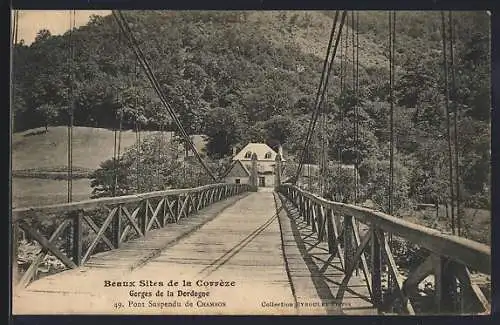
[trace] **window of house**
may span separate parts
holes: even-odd
[[[238,184],[240,184],[240,179],[235,179],[235,183]]]
[[[267,152],[265,155],[265,159],[270,159],[271,157],[271,152]]]
[[[246,151],[245,158],[251,158],[252,153],[249,151],[247,153]]]

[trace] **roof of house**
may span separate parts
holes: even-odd
[[[231,165],[223,175],[222,177],[234,176],[238,177],[237,176],[243,177],[241,176],[250,176],[251,174],[249,170],[247,168],[241,161],[237,160],[235,161],[233,161],[233,163]],[[237,174],[238,169],[237,171],[235,168],[236,167],[240,167],[239,170],[240,171],[242,171],[247,174],[245,175]],[[229,174],[234,173],[234,175],[231,175]]]
[[[265,143],[248,143],[245,147],[238,152],[233,158],[233,160],[246,160],[250,161],[253,153],[257,154],[257,161],[275,161],[277,153]],[[286,161],[283,158],[282,156],[282,161]]]

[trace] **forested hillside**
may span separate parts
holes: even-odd
[[[208,138],[208,155],[214,159],[223,158],[250,141],[265,141],[273,145],[282,144],[292,159],[301,149],[313,108],[334,12],[125,12],[131,28],[145,53],[164,92],[190,134],[206,134]],[[14,57],[14,127],[18,131],[46,125],[64,125],[68,121],[67,111],[72,83],[76,126],[117,127],[119,107],[124,109],[124,128],[173,129],[166,114],[111,16],[92,18],[88,25],[61,36],[51,36],[49,31],[40,31],[34,44],[16,46]],[[395,121],[396,155],[395,173],[397,207],[402,208],[412,202],[445,202],[448,194],[446,128],[441,23],[439,12],[398,12],[396,34]],[[359,154],[362,194],[382,206],[386,205],[386,194],[377,184],[387,184],[389,163],[388,34],[387,12],[360,12],[359,17],[359,94],[355,99],[351,88],[353,28],[350,13],[329,85],[327,101],[327,127],[329,160],[337,160],[339,149],[343,149],[342,162],[350,163]],[[462,197],[467,206],[486,208],[490,205],[490,72],[489,19],[483,12],[456,12],[454,16],[454,54],[456,91],[451,92],[452,107],[458,110],[459,157]],[[360,142],[355,152],[353,133],[353,106],[359,106],[360,124]],[[348,53],[343,73],[346,87],[340,92],[341,55]],[[315,145],[308,156],[309,162],[317,162],[320,145]],[[74,46],[74,61],[69,60],[69,45]],[[332,174],[331,191],[335,192],[336,176]],[[75,78],[69,78],[71,70]]]

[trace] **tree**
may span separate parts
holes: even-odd
[[[354,199],[355,179],[353,170],[332,165],[327,167],[326,172],[325,182],[326,186],[325,191],[325,197],[333,200],[339,202],[351,203]]]
[[[34,42],[37,43],[43,42],[51,37],[51,32],[47,29],[42,29],[36,34]]]
[[[208,111],[205,122],[204,133],[208,137],[207,150],[208,155],[214,159],[218,159],[232,154],[232,147],[240,141],[241,131],[241,122],[233,109],[219,108],[214,108]]]
[[[46,133],[48,129],[49,124],[55,121],[59,114],[58,110],[51,104],[41,104],[36,110],[44,124]]]
[[[364,161],[359,168],[360,181],[364,199],[370,199],[383,211],[388,212],[389,208],[389,185],[390,177],[389,168],[390,164],[389,160],[383,159],[370,158]],[[410,185],[409,182],[410,171],[399,161],[395,161],[394,166],[394,180],[393,203],[393,213],[397,215],[410,208],[411,202],[409,198]]]
[[[278,115],[273,117],[269,120],[265,122],[264,127],[267,133],[267,141],[274,141],[280,144],[285,144],[293,133],[296,127],[291,117],[282,115]]]
[[[104,197],[125,195],[130,193],[131,185],[130,187],[129,179],[130,169],[132,161],[120,159],[121,160],[110,159],[101,163],[99,168],[91,174],[91,187],[93,188],[91,198],[97,198]]]
[[[93,189],[93,196],[98,197],[147,192],[166,189],[180,186],[179,182],[183,174],[180,174],[182,163],[178,158],[183,155],[180,149],[179,143],[163,141],[160,134],[147,137],[141,142],[140,146],[133,146],[127,149],[121,158],[116,161],[112,159],[106,161],[101,164],[100,168],[93,173],[91,185]],[[115,189],[115,181],[117,181],[117,185]]]

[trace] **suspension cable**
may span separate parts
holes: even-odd
[[[137,41],[133,35],[125,18],[119,10],[113,10],[113,15],[120,28],[129,41],[129,45],[134,52],[149,80],[160,99],[163,105],[167,110],[180,132],[186,142],[199,162],[214,181],[218,181],[217,177],[216,177],[205,163],[182,125],[175,112],[171,107],[164,96],[160,86],[148,63],[148,62],[139,46]]]
[[[359,106],[358,108],[359,100],[359,10],[356,13],[356,84],[356,99],[357,97],[355,116],[356,121],[355,122],[355,129],[356,133],[355,140],[356,151],[355,162],[355,203],[359,198],[359,171],[358,171],[360,160],[359,149],[360,151],[359,144]]]
[[[357,181],[357,166],[356,162],[357,154],[357,126],[358,120],[357,111],[358,107],[357,102],[358,93],[357,84],[357,67],[359,63],[357,60],[358,58],[358,44],[356,44],[357,36],[357,27],[355,22],[355,18],[354,11],[351,12],[352,28],[352,60],[353,64],[352,69],[352,84],[354,100],[354,122],[353,133],[354,154],[355,152],[354,161],[354,194],[353,198],[356,205],[357,201],[358,186]]]
[[[342,93],[344,86],[344,82],[343,73],[344,65],[343,61],[344,55],[343,40],[343,36],[341,33],[340,38],[340,45],[341,43],[340,50],[340,85],[341,93]]]
[[[389,190],[388,211],[390,215],[394,215],[394,148],[395,144],[394,137],[394,94],[395,64],[395,30],[396,12],[394,11],[389,12],[389,84],[389,91],[390,113],[390,164],[389,171],[390,175],[389,184]],[[394,290],[395,284],[395,279],[392,274],[388,274],[388,286],[391,291]],[[388,239],[389,245],[392,246],[393,240],[392,234],[389,234]]]
[[[328,58],[329,58],[337,22],[339,13],[337,9],[334,19],[327,48],[327,52],[323,64],[323,66],[319,84],[315,99],[313,112],[311,120],[308,126],[308,129],[306,135],[306,144],[309,138],[313,127],[313,123],[314,117],[317,114],[318,106],[317,106],[321,91],[321,88],[323,84],[328,62]],[[298,165],[296,178],[294,180],[294,184],[298,180],[302,167],[304,157],[306,153],[307,147],[305,143],[301,155],[301,159]]]
[[[159,129],[159,131],[156,138],[157,138],[157,152],[156,171],[156,179],[158,183],[157,186],[158,186],[157,190],[160,190],[161,183],[160,178],[160,170],[161,154],[162,146],[161,148],[162,142],[162,135],[163,129],[162,124],[160,124]]]
[[[394,84],[394,62],[395,26],[395,18],[396,14],[394,10],[393,12],[389,12],[389,71],[390,76],[389,79],[389,91],[390,113],[390,164],[389,171],[390,175],[389,186],[389,190],[388,211],[391,216],[394,212],[394,145],[394,94],[393,90]]]
[[[67,170],[67,201],[68,203],[72,202],[72,190],[73,168],[73,149],[72,145],[73,141],[74,108],[74,70],[74,48],[73,31],[75,27],[75,21],[76,11],[71,9],[70,14],[70,27],[68,40],[69,42],[68,46],[69,50],[69,97],[68,118],[69,116],[67,131],[67,161],[68,165]]]
[[[115,118],[117,118],[117,122],[115,119],[115,123],[118,122],[118,129],[115,125],[114,132],[114,177],[113,196],[117,196],[117,191],[120,196],[121,192],[119,189],[119,170],[121,162],[120,158],[121,154],[121,143],[123,116],[123,106],[120,100],[120,88],[118,83],[116,90],[116,95],[117,105],[115,113]],[[119,47],[122,43],[120,31],[118,28],[117,33],[118,43]]]
[[[117,182],[117,139],[118,135],[117,134],[116,120],[118,113],[118,107],[116,107],[115,110],[115,122],[113,125],[114,142],[113,151],[113,169],[114,177],[112,195],[113,197],[116,196]],[[117,86],[116,99],[118,104],[119,103],[119,99],[118,95],[119,91]]]
[[[137,65],[137,58],[134,61],[134,75],[132,83],[133,87],[132,86],[134,98],[136,111],[135,117],[136,139],[136,187],[138,192],[141,193],[141,185],[140,181],[141,175],[141,134],[139,114],[139,109],[138,111],[139,103],[139,95],[137,91],[138,84],[137,83],[137,76],[138,72]]]
[[[343,153],[344,147],[344,138],[343,134],[345,125],[344,124],[344,109],[339,105],[340,119],[340,132],[338,151],[338,171],[337,171],[339,178],[342,172]],[[341,93],[343,97],[347,88],[346,83],[347,76],[348,54],[349,28],[346,28],[345,44],[345,48],[344,55],[341,59],[341,62],[344,61],[343,67],[341,70],[341,75],[344,82],[343,83],[341,89]],[[343,191],[341,187],[338,187],[338,200],[343,202]],[[341,43],[341,49],[343,46]]]
[[[446,47],[446,43],[447,39],[445,21],[445,16],[443,11],[441,11],[442,33],[443,59],[443,64],[445,83],[444,91],[445,99],[445,107],[447,135],[448,151],[449,177],[449,186],[451,201],[451,222],[452,234],[455,234],[455,225],[454,202],[453,170],[452,153],[451,135],[450,128],[449,104],[448,71],[448,61]]]
[[[301,161],[298,167],[296,176],[293,182],[297,181],[300,174],[305,157],[305,153],[308,148],[312,133],[314,130],[319,114],[320,107],[323,103],[325,94],[326,87],[328,84],[329,78],[333,65],[336,52],[339,44],[340,36],[344,23],[345,23],[346,11],[343,11],[341,21],[337,35],[330,63],[327,71],[324,83],[320,83],[320,86],[324,86],[322,88],[320,99],[315,108],[313,114],[313,118],[311,124],[310,132],[309,132],[303,147]],[[332,28],[335,29],[336,26],[336,21]],[[325,59],[328,60],[328,54]],[[326,52],[329,54],[330,50]]]
[[[462,230],[462,219],[460,205],[461,201],[460,184],[460,168],[459,164],[458,129],[458,107],[456,97],[455,67],[454,60],[454,22],[451,11],[448,12],[449,24],[449,28],[450,34],[449,38],[450,46],[450,59],[451,81],[451,91],[453,107],[454,117],[454,140],[455,154],[454,158],[455,160],[455,174],[456,196],[456,213],[457,233],[460,237]]]

